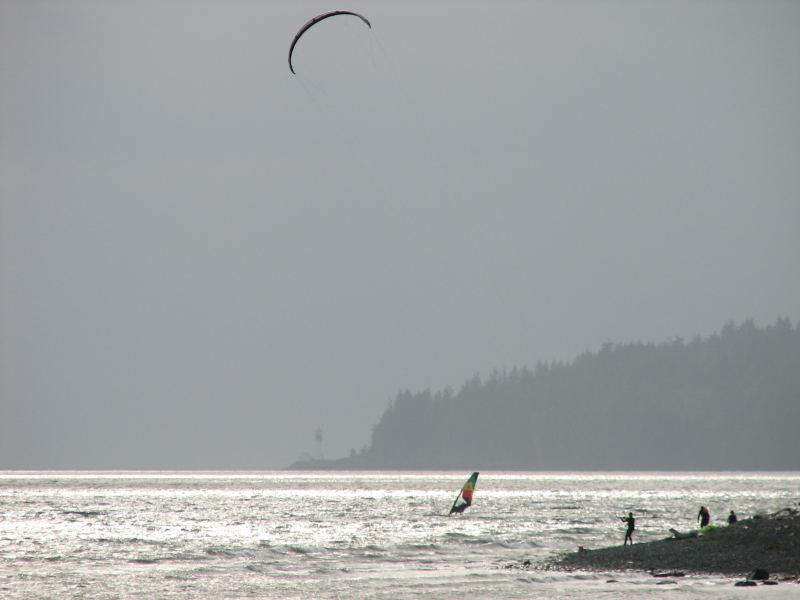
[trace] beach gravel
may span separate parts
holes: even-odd
[[[772,577],[800,578],[800,513],[788,509],[765,517],[741,520],[734,525],[719,527],[696,537],[685,539],[668,539],[585,551],[566,554],[554,563],[554,567],[572,570],[640,570],[653,572],[680,571],[745,576],[756,569],[766,569]]]

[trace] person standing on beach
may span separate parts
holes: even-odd
[[[629,512],[627,517],[619,517],[622,521],[627,523],[627,528],[623,545],[625,546],[629,540],[632,546],[632,534],[635,528],[635,520],[631,512]]]
[[[738,519],[736,515],[733,510],[731,510],[727,520],[729,525],[732,525],[736,523]]]
[[[707,508],[701,505],[698,515],[698,519],[700,522],[700,528],[706,527],[710,522],[710,516],[709,512]]]

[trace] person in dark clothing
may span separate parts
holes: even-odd
[[[729,525],[732,525],[736,523],[738,519],[736,515],[733,510],[731,510],[727,520]]]
[[[627,528],[623,545],[626,545],[629,540],[632,546],[632,534],[635,528],[635,520],[631,512],[629,512],[627,517],[619,517],[622,521],[627,523]]]
[[[707,508],[701,505],[698,515],[698,519],[700,522],[700,528],[707,526],[710,522],[710,516],[709,512]]]

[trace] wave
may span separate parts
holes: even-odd
[[[266,540],[261,540],[258,544],[259,548],[266,550],[279,555],[300,555],[304,556],[312,554],[312,549],[295,544],[276,545],[272,545],[270,541]]]
[[[558,534],[580,534],[593,533],[599,530],[595,527],[576,525],[576,526],[557,528],[550,531],[551,534],[555,533]]]
[[[133,537],[126,538],[100,537],[102,538],[97,538],[93,541],[100,543],[118,544],[127,545],[134,545],[138,544],[154,546],[169,546],[170,542],[163,540],[156,540]]]
[[[108,511],[89,510],[65,509],[61,509],[62,514],[69,515],[73,515],[85,517],[93,517],[106,515]]]
[[[259,573],[268,573],[269,571],[268,567],[270,563],[250,563],[245,566],[245,570],[252,572]]]
[[[444,549],[441,546],[435,543],[408,543],[399,545],[398,548],[402,550],[413,550],[417,551],[422,550],[427,550],[440,551]]]
[[[365,550],[370,551],[379,552],[383,552],[387,550],[383,547],[375,544],[369,544],[364,547]]]
[[[205,554],[208,556],[237,557],[244,556],[249,556],[253,554],[252,551],[248,551],[243,549],[235,549],[218,546],[210,546],[205,549]]]
[[[164,579],[182,581],[195,581],[198,575],[214,572],[213,569],[206,567],[197,567],[195,568],[186,569],[178,571],[170,571],[164,575]]]
[[[497,543],[496,538],[485,536],[478,536],[457,532],[446,532],[445,537],[467,544],[480,545],[488,545]]]
[[[207,561],[209,557],[204,555],[199,554],[192,552],[182,552],[173,554],[149,556],[147,555],[141,555],[128,559],[126,562],[134,564],[154,564],[176,562],[182,562],[180,563],[190,562]]]
[[[138,564],[156,564],[163,560],[159,558],[143,557],[141,558],[135,558],[128,561],[129,563]]]

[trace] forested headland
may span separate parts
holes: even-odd
[[[370,445],[339,460],[298,462],[292,468],[371,469],[460,469],[585,470],[604,469],[647,470],[800,470],[800,327],[783,318],[763,328],[750,321],[726,324],[721,331],[706,338],[676,339],[661,343],[608,343],[596,352],[585,352],[570,362],[554,362],[496,372],[484,379],[476,376],[456,390],[399,392],[373,429]]]

